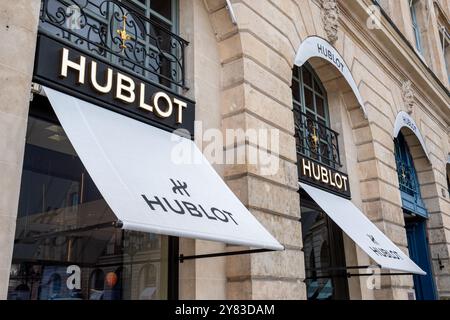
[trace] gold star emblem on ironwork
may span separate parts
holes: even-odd
[[[126,28],[127,16],[128,15],[124,15],[122,18],[123,20],[123,24],[122,29],[117,29],[117,33],[119,34],[121,41],[120,47],[122,50],[126,49],[126,41],[131,40],[132,38],[127,32]]]
[[[316,132],[316,128],[314,126],[313,129],[313,134],[311,135],[311,139],[313,146],[314,149],[317,149],[317,145],[318,145],[319,138]]]
[[[402,175],[403,180],[405,180],[407,176],[406,175],[405,169],[403,168],[402,167],[402,172],[401,177]]]

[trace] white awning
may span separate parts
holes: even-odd
[[[54,90],[45,87],[46,94],[71,143],[102,195],[117,217],[123,224],[123,228],[133,230],[175,236],[208,240],[265,249],[282,250],[283,246],[263,227],[237,198],[215,171],[192,141],[178,136]]]
[[[306,184],[300,183],[301,186],[309,195],[327,214],[345,233],[381,267],[387,269],[398,270],[416,274],[425,275],[426,273],[419,267],[405,254],[384,234],[349,200],[337,196]]]

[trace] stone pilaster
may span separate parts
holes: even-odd
[[[40,4],[39,0],[2,1],[0,16],[0,32],[2,36],[3,47],[0,51],[0,96],[3,100],[0,104],[0,158],[0,171],[2,175],[0,182],[0,250],[2,257],[0,261],[0,299],[6,299],[9,279],[9,273],[12,255],[15,232],[16,218],[18,206],[24,147],[32,77]]]

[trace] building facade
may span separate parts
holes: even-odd
[[[211,161],[222,179],[252,214],[285,248],[281,251],[215,257],[172,262],[173,251],[188,256],[239,249],[219,242],[119,231],[113,228],[97,231],[113,214],[79,160],[49,104],[38,88],[42,83],[36,82],[38,35],[50,34],[84,53],[91,48],[85,43],[64,36],[65,29],[54,30],[59,18],[67,20],[82,6],[78,29],[83,30],[83,18],[87,11],[101,15],[101,0],[69,1],[73,8],[61,0],[18,0],[1,3],[0,24],[4,45],[0,51],[1,100],[0,109],[0,241],[0,299],[37,299],[66,298],[67,266],[75,264],[81,268],[81,287],[72,298],[135,299],[159,298],[209,299],[450,299],[450,104],[449,87],[450,1],[446,0],[341,0],[177,0],[165,1],[149,0],[111,1],[111,5],[126,6],[128,11],[146,17],[176,36],[157,50],[160,57],[168,57],[176,37],[187,40],[182,63],[182,78],[174,81],[172,64],[159,58],[153,71],[141,66],[127,67],[120,55],[126,50],[127,37],[121,39],[124,51],[111,55],[111,64],[127,68],[195,103],[195,140],[210,160],[218,156],[209,149],[214,138],[224,137],[221,160],[229,154],[243,153],[243,161]],[[428,275],[414,275],[382,270],[378,278],[362,268],[375,263],[315,198],[298,184],[306,181],[305,161],[309,161],[313,180],[315,165],[325,168],[328,182],[350,192],[344,196],[420,267]],[[248,130],[276,132],[270,144],[234,133]],[[121,30],[130,31],[134,17],[132,13],[113,26],[104,22],[114,35]],[[267,170],[267,163],[251,162],[249,157],[256,149],[276,164],[276,170]],[[314,56],[306,53],[309,42],[320,50]],[[143,37],[142,46],[150,50],[157,45]],[[60,235],[78,225],[80,234]],[[79,186],[71,176],[83,176]],[[103,29],[92,28],[101,39]],[[156,35],[164,40],[164,30]]]

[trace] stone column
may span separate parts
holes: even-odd
[[[285,251],[227,257],[227,299],[305,299],[304,269],[300,217],[300,211],[296,162],[296,152],[290,83],[292,75],[290,64],[283,60],[275,50],[257,39],[264,38],[255,13],[239,2],[232,2],[238,21],[237,26],[232,24],[230,15],[225,6],[225,1],[205,1],[216,36],[222,65],[221,76],[221,98],[222,128],[226,141],[225,151],[229,160],[234,155],[235,162],[227,162],[224,171],[224,178],[230,188],[249,209],[254,216],[286,247]],[[251,160],[253,155],[262,153],[278,168],[269,173],[267,164],[257,159],[256,163]],[[250,134],[243,138],[243,132],[252,133],[268,132],[269,145],[258,139],[252,139]],[[270,41],[274,42],[283,36],[276,33]],[[277,132],[276,142],[271,139],[271,132]],[[250,4],[261,5],[258,1]]]
[[[28,112],[30,96],[30,90],[34,60],[40,4],[40,0],[16,0],[14,1],[2,1],[0,5],[0,31],[2,39],[2,46],[0,50],[0,155],[0,171],[2,176],[0,182],[0,299],[6,299],[7,295],[10,268],[12,256],[19,196]]]

